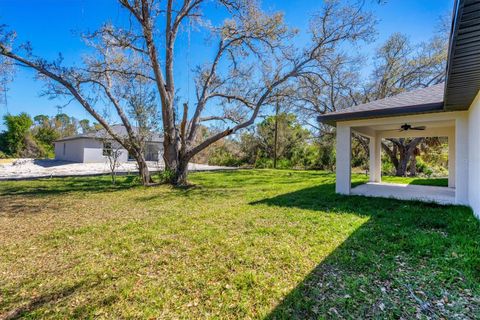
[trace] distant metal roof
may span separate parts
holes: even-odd
[[[54,142],[60,142],[65,141],[85,138],[90,139],[104,139],[110,136],[105,129],[100,129],[102,130],[88,132],[86,133],[73,136],[65,137],[57,140]],[[127,137],[128,135],[125,126],[121,125],[112,125],[111,127],[113,132],[118,135],[122,137]],[[163,138],[158,133],[152,132],[147,142],[163,142]],[[139,129],[135,126],[133,131],[138,132]]]
[[[399,94],[395,96],[390,97],[355,106],[334,112],[329,113],[319,116],[318,121],[326,123],[334,123],[338,121],[342,121],[381,117],[426,113],[443,111],[444,83]]]
[[[462,110],[468,110],[473,101],[480,89],[480,0],[457,0],[455,4],[450,42],[449,54],[447,66],[447,84],[445,92],[445,109],[449,111]]]

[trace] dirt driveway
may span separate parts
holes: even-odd
[[[110,173],[110,171],[108,163],[75,163],[63,161],[44,159],[39,160],[29,159],[18,159],[10,163],[0,163],[0,180],[6,180],[29,179],[47,177],[78,176],[97,175]],[[189,163],[189,171],[204,171],[227,170],[231,170],[236,168],[229,167],[213,166],[201,164]],[[138,172],[135,162],[128,162],[120,164],[117,172],[122,174]],[[164,166],[162,162],[148,162],[149,169],[153,171],[163,170]]]

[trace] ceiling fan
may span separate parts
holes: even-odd
[[[411,130],[417,130],[422,131],[426,129],[426,126],[424,126],[412,127],[412,126],[408,124],[405,124],[400,127],[402,129],[398,130],[401,132]]]

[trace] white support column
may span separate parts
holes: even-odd
[[[351,186],[351,127],[338,124],[336,132],[336,192],[340,194],[344,194],[346,195],[350,194]]]
[[[369,152],[370,162],[369,164],[370,182],[375,182],[380,183],[381,181],[381,138],[377,136],[373,137],[370,137]]]
[[[448,187],[453,188],[455,188],[455,184],[456,176],[455,178],[456,160],[456,155],[455,146],[456,142],[455,135],[455,129],[448,137],[448,169],[449,173],[448,180]]]
[[[467,115],[459,115],[456,120],[455,129],[455,177],[456,199],[457,204],[465,205],[469,205],[468,198],[468,182],[469,178],[468,163],[469,152],[468,145],[468,120]]]

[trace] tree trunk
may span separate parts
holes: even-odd
[[[142,183],[142,185],[147,186],[152,184],[153,182],[144,156],[143,153],[139,152],[138,150],[134,150],[133,154],[137,162],[137,164],[139,171],[139,175],[141,179]]]
[[[276,104],[275,121],[275,126],[274,131],[275,129],[274,136],[274,148],[273,153],[274,151],[273,168],[276,169],[277,167],[277,153],[278,135],[278,122],[279,104],[277,100]]]
[[[175,141],[171,140],[170,141],[164,140],[164,155],[163,155],[165,167],[165,171],[169,173],[164,182],[168,183],[174,186],[186,186],[187,184],[188,164],[191,158],[183,155],[184,150],[183,148],[179,150],[178,145]]]
[[[417,163],[416,159],[416,155],[414,154],[412,154],[410,164],[410,175],[411,177],[415,177],[416,175],[416,163]]]
[[[165,157],[165,171],[169,172],[170,174],[166,182],[175,186],[187,186],[188,164],[189,160],[184,158],[176,159],[171,160]]]
[[[174,175],[173,181],[172,181],[174,185],[179,186],[186,186],[188,183],[187,184],[188,167],[188,160],[180,160],[176,171]]]
[[[407,175],[408,163],[412,160],[413,161],[415,150],[419,144],[423,141],[423,138],[416,138],[407,143],[403,137],[399,139],[387,139],[393,143],[393,148],[391,149],[386,145],[382,143],[382,147],[389,156],[395,168],[395,175],[403,177]],[[414,164],[413,172],[416,174],[416,164]],[[412,174],[412,168],[410,168],[410,174]]]
[[[396,169],[396,176],[400,176],[402,177],[406,176],[407,169],[409,158],[408,149],[404,147],[402,142],[402,146],[401,144],[398,149],[399,157],[398,165]]]

